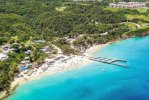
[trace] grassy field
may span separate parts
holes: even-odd
[[[138,24],[143,28],[147,28],[148,26],[149,28],[148,23],[144,23],[140,22]]]
[[[142,13],[148,12],[147,11],[149,8],[149,7],[145,7],[147,8],[137,8],[137,12],[138,10],[141,14]]]
[[[113,8],[107,7],[103,9],[105,10],[109,10],[113,12],[116,12],[120,10],[127,9],[125,8]],[[133,9],[131,10],[136,10],[140,12],[140,13],[144,13],[147,12],[148,8],[149,10],[149,7],[144,7],[146,8],[139,8]]]
[[[127,14],[126,17],[128,20],[132,20],[136,18],[137,19],[138,19],[149,22],[149,16],[141,15],[135,15]]]
[[[102,9],[107,10],[114,12],[116,12],[122,9],[120,8],[113,8],[107,7]]]
[[[125,22],[127,23],[123,23],[130,28],[132,30],[138,29],[137,28],[137,26],[133,23],[129,22]]]

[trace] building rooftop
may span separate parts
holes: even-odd
[[[44,43],[46,41],[44,40],[35,40],[35,43]]]
[[[23,53],[27,54],[31,54],[32,52],[32,50],[27,50]]]
[[[39,49],[45,53],[50,53],[51,52],[51,48],[50,50],[49,46],[45,46]]]
[[[109,6],[115,8],[133,8],[146,7],[146,2],[119,2],[117,3],[110,3]]]
[[[2,61],[7,59],[8,57],[6,54],[0,53],[0,60]]]

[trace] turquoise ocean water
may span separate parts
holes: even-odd
[[[101,56],[111,58],[117,58],[124,59],[128,61],[127,64],[130,68],[126,68],[94,62],[86,66],[81,68],[63,72],[34,81],[28,82],[18,87],[11,96],[8,97],[7,100],[149,100],[149,36],[142,38],[135,38],[129,39],[114,43],[98,51],[94,56]],[[101,70],[104,69],[105,71]]]

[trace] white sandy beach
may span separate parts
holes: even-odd
[[[69,56],[64,57],[69,59],[67,59],[67,60],[63,62],[61,61],[57,61],[49,67],[48,68],[46,71],[43,71],[42,68],[44,68],[48,66],[50,66],[46,63],[44,63],[40,68],[36,69],[38,71],[34,72],[33,73],[31,76],[28,76],[24,74],[24,77],[15,79],[13,83],[12,81],[11,88],[10,90],[14,90],[12,89],[15,88],[17,85],[22,84],[26,82],[31,81],[47,76],[63,71],[71,70],[79,67],[83,67],[83,66],[88,64],[92,62],[92,61],[87,58],[88,57],[92,57],[92,56],[95,52],[103,47],[107,46],[109,44],[102,44],[100,45],[95,45],[86,50],[86,52],[82,55],[86,55],[84,56],[75,55]]]
[[[56,62],[50,67],[45,71],[43,72],[41,68],[44,67],[49,66],[46,63],[42,65],[42,67],[38,69],[37,68],[37,72],[32,74],[31,76],[26,76],[22,78],[17,79],[13,82],[11,86],[12,88],[17,84],[21,84],[27,81],[30,81],[38,79],[46,76],[51,75],[55,73],[57,73],[63,71],[69,70],[83,66],[88,64],[91,63],[91,59],[90,61],[87,57],[84,56],[74,55],[72,57],[65,62],[59,62],[61,61]],[[95,52],[103,47],[107,46],[109,44],[102,44],[100,45],[95,45],[86,50],[87,51],[83,54],[90,57],[92,57],[92,56]]]

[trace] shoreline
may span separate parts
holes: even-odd
[[[24,78],[18,79],[13,81],[10,87],[10,91],[13,91],[18,85],[23,84],[29,81],[33,81],[38,79],[43,78],[47,76],[52,75],[57,73],[66,71],[71,70],[82,67],[93,62],[94,61],[92,61],[85,57],[81,58],[82,56],[77,55],[73,55],[80,58],[84,60],[86,60],[79,63],[75,63],[78,61],[76,60],[74,61],[74,65],[69,65],[65,64],[65,66],[61,67],[63,68],[57,69],[53,71],[51,70],[50,72],[49,70],[40,74],[33,76],[29,76],[28,78]],[[86,51],[82,54],[88,57],[92,57],[94,54],[95,53],[99,50],[109,45],[122,40],[128,39],[129,38],[125,38],[123,39],[119,39],[105,43],[106,44],[98,44],[98,45],[96,44],[92,46],[87,49],[86,50]],[[135,37],[130,37],[133,38]],[[0,98],[1,100],[1,95]]]
[[[12,94],[10,93],[18,87],[16,86],[18,86],[27,82],[31,81],[35,81],[35,80],[43,78],[47,76],[53,75],[57,73],[71,70],[82,67],[88,64],[92,63],[92,61],[85,57],[77,55],[75,55],[74,58],[70,59],[67,63],[65,63],[63,67],[55,67],[55,66],[50,68],[46,71],[42,73],[34,74],[36,75],[26,77],[24,78],[20,78],[15,80],[11,83],[11,87],[10,88],[9,93],[5,92],[4,91],[0,97],[0,99],[2,99]],[[90,56],[90,57],[94,55],[95,52],[96,54],[96,52],[104,47],[109,45],[111,43],[105,43],[107,44],[94,45],[88,48],[84,54],[85,55]],[[78,62],[79,61],[81,62]]]
[[[76,64],[73,66],[69,66],[69,65],[64,67],[63,69],[57,70],[53,72],[47,72],[37,75],[33,77],[29,77],[28,79],[24,79],[14,80],[11,84],[10,89],[7,93],[6,91],[2,92],[1,91],[0,100],[5,98],[11,95],[12,93],[17,87],[18,86],[25,83],[30,81],[34,81],[38,79],[43,78],[47,76],[49,76],[55,74],[59,72],[62,72],[71,70],[82,67],[92,62],[94,62],[88,59],[89,60],[84,62],[86,63],[82,63]],[[121,39],[117,39],[106,43],[104,44],[94,45],[90,47],[87,49],[86,49],[85,53],[82,53],[84,54],[82,55],[87,54],[87,56],[91,56],[90,57],[94,55],[95,52],[96,54],[96,52],[104,47],[105,47],[116,42],[130,38],[135,38],[132,36],[128,37],[126,37]],[[81,57],[83,56],[78,56],[78,55],[76,56]]]
[[[71,65],[67,65],[67,63],[61,68],[60,68],[53,70],[48,70],[43,73],[37,75],[31,76],[27,77],[29,78],[24,78],[14,81],[14,83],[12,83],[11,88],[15,87],[17,83],[19,85],[20,84],[24,84],[25,82],[32,81],[42,78],[43,78],[50,75],[56,74],[56,73],[65,71],[70,70],[77,68],[82,67],[92,62],[92,61],[86,58],[81,56],[77,56],[79,55],[75,56],[75,57],[79,57],[81,60],[82,58],[83,60],[83,61],[79,63],[77,63],[77,59],[75,63],[74,61],[74,64],[70,66]],[[87,49],[85,53],[87,56],[93,56],[93,55],[96,51],[101,49],[106,46],[110,44],[111,43],[105,43],[107,44],[94,45]],[[80,57],[83,57],[81,58]]]

